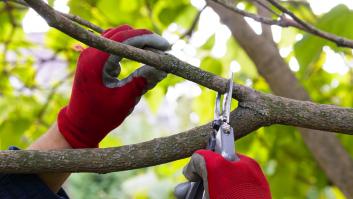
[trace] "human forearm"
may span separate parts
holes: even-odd
[[[41,150],[62,149],[67,149],[71,148],[71,146],[61,134],[58,128],[57,123],[54,123],[49,130],[38,139],[31,145],[30,145],[28,149],[35,150]],[[45,184],[55,193],[57,192],[68,177],[71,173],[40,173],[38,175]]]

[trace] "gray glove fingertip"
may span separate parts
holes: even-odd
[[[144,77],[147,82],[147,86],[143,93],[143,94],[154,87],[156,84],[167,76],[166,72],[158,70],[150,66],[145,65],[136,70],[126,78],[122,80],[118,80],[117,77],[120,73],[121,69],[119,62],[120,62],[122,58],[118,56],[114,55],[110,55],[105,64],[103,68],[103,83],[106,87],[110,88],[114,88],[123,86],[130,82],[134,77]],[[139,48],[148,47],[164,51],[170,49],[171,46],[167,40],[162,37],[158,35],[153,33],[154,34],[146,34],[132,37],[124,41],[123,43],[129,45]]]
[[[146,88],[144,90],[142,94],[146,93],[149,90],[156,86],[157,83],[164,79],[167,75],[167,73],[159,70],[147,65],[145,65],[137,69],[127,77],[121,80],[117,79],[117,77],[119,74],[121,69],[119,63],[117,63],[118,67],[115,66],[116,64],[113,64],[113,60],[117,61],[119,57],[115,56],[109,56],[110,62],[106,61],[108,62],[104,65],[103,72],[103,82],[106,87],[110,88],[114,88],[121,87],[132,81],[134,77],[143,77],[147,82]]]
[[[169,50],[171,47],[170,43],[165,39],[159,35],[154,33],[152,34],[146,34],[133,37],[130,38],[124,41],[123,43],[129,45],[139,48],[149,47],[163,51]]]
[[[197,181],[205,179],[207,180],[207,175],[206,164],[204,158],[200,155],[196,153],[192,155],[191,158],[190,162],[183,168],[183,173],[186,178],[190,181],[196,182]]]
[[[119,62],[121,61],[121,57],[114,55],[110,55],[103,67],[102,76],[103,83],[106,87],[111,88],[115,88],[119,81],[117,78],[121,71],[121,67]]]
[[[179,184],[175,187],[174,192],[174,196],[178,199],[185,199],[186,196],[190,188],[191,184],[191,182],[185,182],[180,184]]]
[[[183,173],[186,178],[190,181],[195,182],[202,180],[205,191],[205,197],[208,199],[209,199],[208,184],[208,177],[206,163],[204,158],[202,155],[195,153],[191,156],[191,159],[187,165],[183,168]]]
[[[147,84],[146,91],[151,89],[156,86],[157,83],[164,79],[167,75],[167,73],[163,71],[156,69],[155,68],[148,65],[143,65],[143,66],[134,71],[132,75],[135,77],[144,77],[147,82]]]

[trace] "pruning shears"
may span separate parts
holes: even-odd
[[[214,151],[222,155],[226,159],[230,161],[238,161],[239,157],[236,155],[235,148],[234,135],[233,128],[229,125],[230,117],[230,112],[232,96],[233,84],[233,73],[232,71],[230,77],[228,81],[227,90],[224,96],[223,100],[222,109],[221,106],[221,99],[222,93],[218,92],[216,98],[214,119],[212,123],[212,131],[209,140],[208,144],[207,149]],[[189,190],[186,196],[186,199],[204,199],[205,197],[204,189],[202,181],[192,182]]]
[[[220,104],[222,94],[218,92],[216,99],[214,120],[212,124],[213,131],[211,135],[208,148],[222,155],[226,159],[230,161],[237,161],[238,158],[235,152],[235,148],[234,133],[233,129],[229,123],[230,121],[230,112],[232,96],[233,84],[233,74],[232,71],[230,77],[228,81],[227,91],[224,96],[222,108],[221,110],[221,102]]]

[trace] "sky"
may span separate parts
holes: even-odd
[[[216,58],[220,58],[224,56],[226,52],[226,43],[231,34],[228,28],[220,23],[218,15],[210,8],[206,8],[201,15],[199,23],[199,29],[194,34],[189,43],[181,40],[177,40],[178,36],[172,33],[179,28],[176,24],[172,24],[163,34],[163,36],[174,44],[174,46],[171,52],[173,54],[179,58],[196,66],[200,66],[200,60],[195,57],[197,47],[201,46],[206,42],[209,37],[215,33],[215,45],[210,54]],[[328,48],[325,48],[324,51],[327,55],[327,59],[323,69],[330,73],[336,73],[342,75],[348,72],[348,65],[344,58]],[[25,17],[23,21],[23,28],[26,33],[45,32],[49,29],[45,21],[32,10],[30,10]],[[353,0],[309,0],[314,13],[319,15],[327,12],[338,4],[344,4],[353,10]],[[69,12],[69,8],[67,5],[68,0],[61,0],[59,1],[55,1],[54,7],[55,9],[65,13]],[[262,30],[260,24],[251,19],[245,19],[257,34],[261,34]],[[275,41],[279,41],[281,36],[281,28],[273,26],[272,28]],[[191,4],[200,10],[205,4],[205,0],[191,0]],[[294,57],[289,63],[290,66],[293,71],[299,71],[299,66]],[[289,48],[285,49],[280,49],[282,56],[293,50]],[[233,67],[236,66],[238,72],[241,68],[234,59],[232,63]],[[299,40],[301,35],[297,35]]]

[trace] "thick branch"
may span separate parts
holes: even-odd
[[[347,122],[349,121],[353,121],[353,109],[341,108],[331,105],[318,104],[308,101],[300,101],[292,99],[281,97],[271,97],[274,95],[263,95],[260,96],[261,100],[256,100],[256,103],[260,103],[261,105],[256,104],[256,110],[262,110],[267,113],[269,113],[267,117],[271,124],[281,124],[320,130],[339,132],[343,132],[347,128],[353,129],[353,122]],[[247,102],[243,102],[243,104],[247,104]],[[351,132],[346,134],[353,134]],[[320,126],[320,128],[316,127]]]
[[[0,173],[30,173],[53,172],[88,172],[105,173],[115,171],[119,171],[139,168],[156,165],[187,157],[194,151],[205,146],[208,134],[208,125],[196,128],[186,132],[171,136],[152,140],[147,142],[119,147],[100,149],[86,149],[64,150],[52,150],[40,151],[32,150],[10,151],[0,151]]]
[[[34,150],[12,151],[0,151],[0,173],[30,173],[53,172],[90,172],[103,173],[141,168],[165,163],[188,157],[197,149],[205,148],[211,128],[210,123],[182,133],[141,143],[119,147],[100,149],[87,149],[36,151]],[[251,110],[239,108],[231,113],[231,125],[236,126],[235,133],[236,140],[264,125],[263,121],[256,117],[257,113]]]

